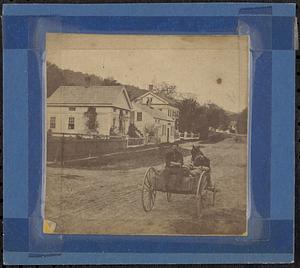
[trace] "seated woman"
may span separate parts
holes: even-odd
[[[191,161],[192,159],[191,172],[190,170],[191,175],[197,177],[201,175],[202,171],[206,169],[209,170],[210,170],[210,160],[204,154],[200,149],[200,146],[197,146],[193,145],[191,152],[192,156]],[[208,175],[207,188],[211,188],[213,187],[210,175],[210,173],[208,173]]]

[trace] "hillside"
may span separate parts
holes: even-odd
[[[122,85],[122,84],[110,77],[106,78],[103,78],[99,76],[87,74],[85,73],[62,69],[54,64],[47,62],[47,97],[51,96],[58,87],[63,86],[70,86],[74,85],[79,86],[83,86],[87,84],[87,83],[92,86],[105,86],[118,85]],[[126,88],[128,93],[131,100],[147,92],[147,90],[138,88],[138,87],[131,85],[124,85]]]

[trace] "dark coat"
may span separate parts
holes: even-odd
[[[166,167],[170,167],[172,165],[169,163],[174,162],[175,162],[183,164],[183,156],[181,152],[177,149],[172,149],[166,153],[165,158]]]
[[[193,161],[194,166],[199,167],[199,166],[210,167],[210,161],[206,156],[202,155],[199,155],[195,157]]]

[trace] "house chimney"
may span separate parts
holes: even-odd
[[[91,80],[90,76],[87,76],[83,79],[85,80],[84,83],[85,81],[85,86],[86,88],[90,87],[91,81]]]
[[[148,89],[149,91],[153,91],[153,84],[149,84]]]

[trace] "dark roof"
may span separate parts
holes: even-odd
[[[129,85],[127,85],[125,86],[129,97],[131,101],[132,101],[145,94],[149,92],[160,97],[169,103],[169,105],[173,106],[176,108],[177,108],[177,104],[175,99],[170,98],[166,96],[162,93],[155,93],[145,89],[141,89],[137,87]]]
[[[143,89],[142,89],[132,86],[126,85],[128,86],[125,86],[129,97],[131,101],[132,101],[140,96],[145,94],[146,93],[150,91]]]
[[[177,104],[175,99],[170,98],[166,96],[162,93],[153,93],[157,95],[169,103],[169,105],[176,107],[177,107]]]

